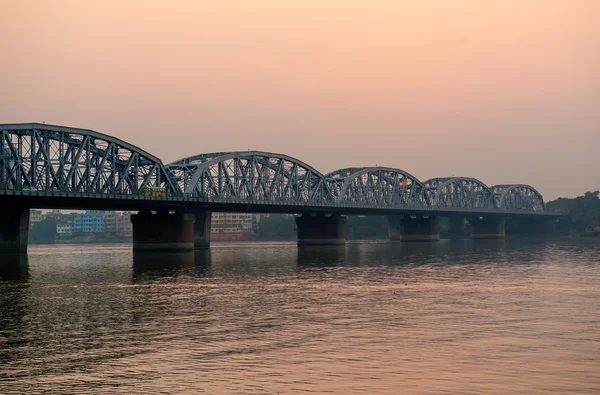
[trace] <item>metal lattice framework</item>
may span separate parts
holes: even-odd
[[[432,206],[436,207],[453,208],[479,208],[492,209],[496,207],[493,191],[486,185],[477,179],[464,177],[447,177],[445,178],[434,178],[423,182],[427,188],[431,201]]]
[[[542,195],[535,189],[529,185],[517,184],[509,184],[505,185],[497,185],[490,188],[494,194],[497,207],[502,210],[519,211],[527,211],[540,212],[544,211],[544,203]]]
[[[152,186],[165,188],[165,192],[172,196],[181,195],[176,185],[168,176],[168,173],[159,159],[140,149],[116,138],[89,130],[55,126],[35,124],[0,124],[1,139],[0,146],[0,189],[33,192],[56,192],[131,195],[142,195],[145,188]]]
[[[167,165],[168,169],[183,192],[209,202],[222,201],[262,203],[274,203],[283,202],[291,204],[307,203],[320,204],[331,202],[331,192],[324,176],[312,167],[298,160],[285,155],[255,151],[205,154],[182,159]]]
[[[334,171],[326,175],[331,185],[335,200],[340,203],[347,203],[361,205],[379,205],[385,207],[403,207],[429,206],[425,185],[412,175],[402,170],[384,167],[366,167],[364,168],[347,168]]]
[[[499,185],[490,188],[477,179],[464,177],[436,178],[423,182],[401,169],[385,167],[355,167],[340,169],[324,175],[304,162],[286,155],[257,151],[221,152],[202,154],[184,158],[164,166],[161,160],[135,146],[110,136],[89,130],[33,123],[29,124],[0,124],[0,194],[16,196],[44,196],[56,199],[70,198],[65,204],[75,204],[73,198],[109,198],[133,200],[158,200],[154,204],[177,206],[200,205],[225,208],[226,203],[252,205],[255,210],[274,210],[270,205],[289,206],[288,212],[319,207],[332,211],[359,208],[372,210],[439,211],[474,212],[500,212],[520,214],[544,214],[544,203],[541,194],[530,186],[521,184]]]

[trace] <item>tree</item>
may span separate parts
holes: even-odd
[[[35,244],[42,244],[53,243],[55,239],[56,235],[56,220],[53,218],[47,218],[39,222],[35,223],[29,233],[29,242]]]
[[[566,232],[582,232],[596,226],[600,226],[600,191],[587,192],[583,195],[572,199],[566,198],[562,198],[546,203],[546,211],[560,211],[567,215],[567,219],[562,221],[559,231]]]
[[[256,238],[258,240],[271,240],[276,241],[293,240],[296,238],[295,221],[294,215],[284,214],[274,214],[276,215],[265,216],[261,216],[260,221],[258,224],[258,230]]]

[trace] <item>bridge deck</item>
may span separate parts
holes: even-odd
[[[11,205],[23,205],[28,207],[43,208],[114,210],[132,210],[166,208],[174,209],[181,208],[202,209],[210,211],[227,212],[277,213],[333,212],[338,214],[373,215],[444,215],[487,216],[516,217],[560,217],[560,213],[491,209],[493,208],[453,208],[408,206],[392,208],[379,206],[375,204],[343,203],[323,203],[319,204],[293,201],[284,199],[265,203],[258,203],[246,200],[232,199],[216,199],[206,200],[188,195],[172,197],[157,197],[122,194],[103,194],[99,193],[43,191],[13,191],[0,189],[0,203]]]

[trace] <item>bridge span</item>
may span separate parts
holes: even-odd
[[[558,218],[558,214],[545,212],[543,196],[530,185],[509,183],[490,187],[481,181],[470,177],[443,177],[422,181],[402,169],[387,167],[352,167],[323,174],[306,163],[286,155],[259,151],[204,153],[165,164],[157,157],[133,145],[111,136],[90,130],[33,123],[29,124],[0,124],[0,206],[3,212],[0,218],[0,252],[26,252],[29,208],[55,208],[140,211],[131,217],[134,227],[134,249],[182,249],[208,247],[210,240],[210,211],[302,214],[296,218],[299,244],[339,244],[344,242],[344,214],[388,215],[391,240],[439,240],[439,217],[449,217],[459,237],[463,232],[465,221],[470,223],[471,237],[504,237],[503,219],[516,217],[545,229]]]

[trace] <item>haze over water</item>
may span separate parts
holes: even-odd
[[[131,245],[30,246],[29,257],[0,257],[0,394],[71,393],[122,394],[139,393],[351,393],[376,394],[421,393],[593,393],[600,390],[600,239],[441,242],[436,244],[349,243],[344,247],[299,248],[288,243],[215,245],[208,252],[132,256]]]

